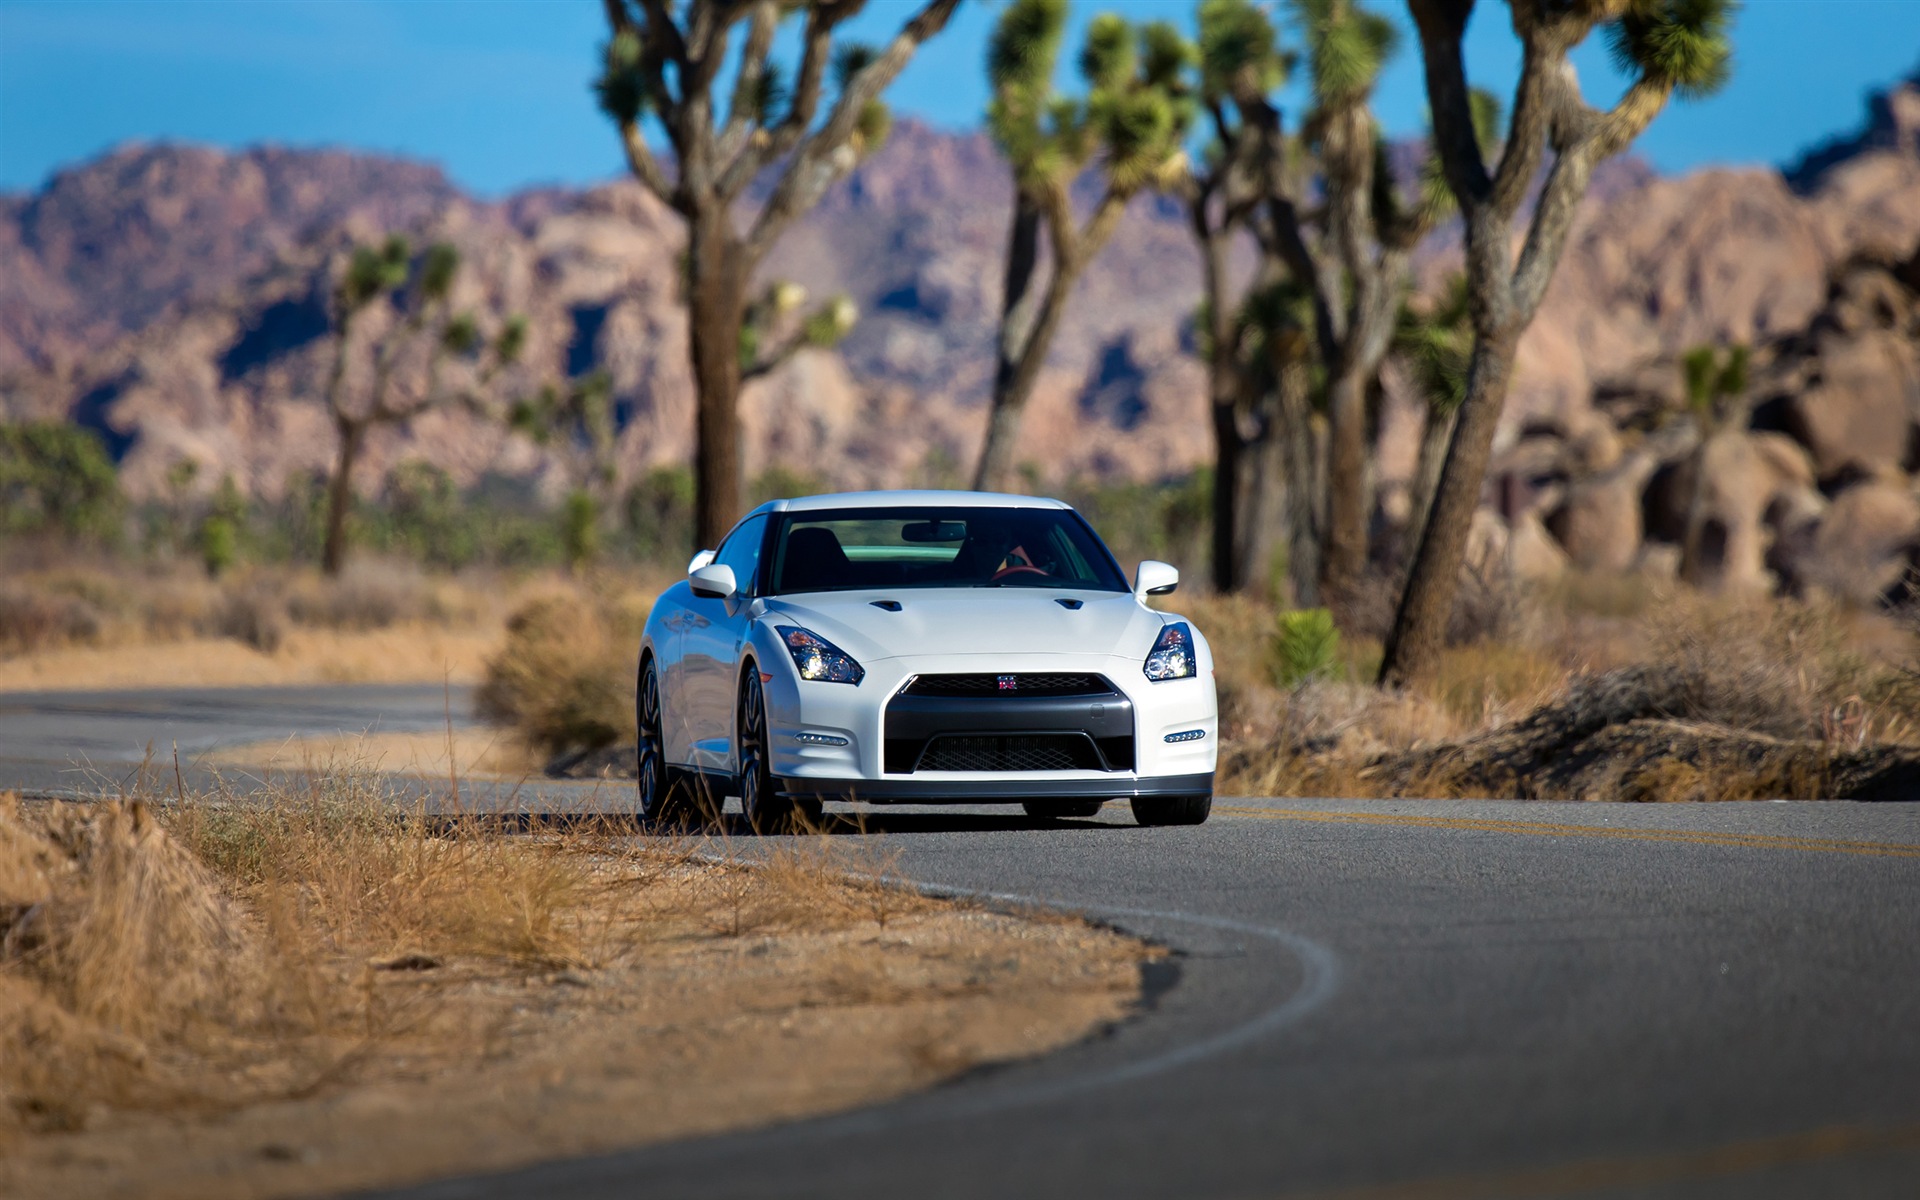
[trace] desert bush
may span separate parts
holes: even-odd
[[[96,607],[83,598],[53,591],[15,586],[0,587],[0,655],[25,654],[71,644],[92,642],[100,638],[104,625],[104,617]]]
[[[263,580],[230,590],[219,605],[216,631],[218,635],[238,641],[263,654],[273,654],[279,649],[287,633],[287,605],[277,590]]]
[[[115,468],[97,433],[65,422],[35,422],[22,424],[0,424],[0,535],[45,533],[109,543],[117,537],[123,509]]]
[[[505,645],[487,664],[487,675],[475,699],[481,716],[509,728],[531,746],[553,754],[579,749],[594,749],[636,736],[634,693],[639,632],[645,621],[644,610],[628,600],[597,597],[578,591],[555,591],[535,597],[508,618]]]
[[[1331,612],[1325,608],[1281,612],[1275,616],[1275,629],[1268,641],[1268,660],[1274,682],[1284,688],[1292,688],[1308,680],[1326,676],[1335,669],[1340,647],[1339,635]]]
[[[434,607],[433,592],[418,569],[390,562],[353,562],[336,580],[307,575],[298,580],[288,596],[288,613],[294,621],[304,626],[360,632],[379,630],[407,621],[421,619]]]

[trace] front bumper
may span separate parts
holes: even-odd
[[[1197,678],[1159,683],[1146,681],[1135,658],[1104,654],[920,655],[866,662],[867,677],[857,686],[799,680],[781,648],[779,657],[765,656],[773,773],[790,795],[918,803],[1016,801],[1035,797],[1100,798],[1199,794],[1210,790],[1216,765],[1218,724],[1210,654]],[[900,749],[939,734],[1016,735],[1084,730],[1107,770],[931,770],[931,758],[903,764]],[[945,701],[919,701],[900,692],[915,675],[988,673],[1084,673],[1102,675],[1121,693],[1118,697],[1029,700],[975,709]],[[895,761],[887,762],[890,737]]]
[[[921,779],[905,777],[876,780],[811,778],[788,778],[780,781],[780,793],[786,797],[878,803],[1007,803],[1033,799],[1113,799],[1211,794],[1215,775],[1210,771],[1197,774],[1144,778],[1116,773],[1094,778],[1042,775],[969,779]]]

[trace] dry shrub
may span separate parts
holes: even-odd
[[[634,693],[639,635],[646,612],[628,596],[600,597],[579,591],[553,591],[532,598],[508,619],[505,645],[488,663],[486,677],[475,699],[481,716],[513,730],[526,744],[553,755],[635,740]]]
[[[423,619],[442,607],[434,589],[417,568],[387,562],[367,561],[351,563],[338,578],[302,577],[289,592],[287,604],[291,619],[304,626],[360,632],[384,629],[403,622]]]
[[[255,582],[232,590],[222,600],[217,610],[217,622],[212,631],[218,635],[238,641],[264,654],[273,654],[279,649],[286,635],[287,608],[277,590],[264,582]]]
[[[104,616],[96,607],[81,597],[8,585],[0,590],[0,655],[18,655],[78,643],[89,643],[99,640],[105,623]]]

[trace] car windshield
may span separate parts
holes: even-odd
[[[1128,584],[1110,553],[1079,514],[1067,509],[973,507],[813,510],[784,514],[773,549],[772,590],[773,594],[838,590],[980,587],[1032,587],[1125,592]]]

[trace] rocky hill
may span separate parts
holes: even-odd
[[[675,276],[679,223],[630,183],[530,192],[495,204],[466,197],[431,166],[365,155],[261,148],[239,153],[161,144],[129,147],[61,173],[34,195],[0,198],[0,412],[68,416],[107,432],[133,490],[153,490],[183,456],[265,495],[326,462],[332,445],[317,402],[326,367],[325,273],[348,241],[395,229],[454,240],[467,252],[462,301],[491,317],[523,311],[532,324],[527,370],[503,387],[605,368],[621,402],[623,471],[689,458],[691,402]],[[1901,261],[1920,238],[1920,78],[1874,97],[1865,124],[1784,169],[1709,170],[1663,179],[1632,159],[1613,163],[1597,180],[1541,317],[1524,342],[1503,446],[1547,428],[1572,438],[1623,396],[1675,397],[1679,353],[1705,342],[1765,343],[1805,332],[1825,307],[1836,272],[1863,254]],[[844,290],[860,304],[864,319],[837,352],[808,352],[748,392],[749,471],[779,463],[852,485],[952,479],[969,463],[982,431],[1010,186],[990,141],[906,123],[785,240],[767,270],[822,295]],[[1142,198],[1082,285],[1031,410],[1027,456],[1043,477],[1168,477],[1208,458],[1203,379],[1187,327],[1200,287],[1196,256],[1176,205]],[[426,455],[469,482],[490,472],[527,476],[554,469],[544,452],[461,415],[438,414],[376,438],[361,480],[370,488],[401,458]],[[1382,419],[1381,472],[1388,515],[1411,464],[1419,408],[1395,389]],[[1420,277],[1431,286],[1457,263],[1457,239],[1442,233],[1422,251]]]

